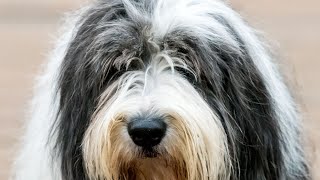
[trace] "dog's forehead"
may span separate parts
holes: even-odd
[[[129,58],[133,56],[145,58],[149,58],[150,54],[157,50],[154,45],[158,46],[160,50],[169,49],[182,53],[189,52],[194,52],[196,48],[202,48],[208,43],[214,46],[224,47],[226,51],[234,50],[240,52],[241,49],[234,30],[223,23],[225,17],[219,15],[218,9],[221,8],[221,4],[214,1],[203,1],[199,2],[190,0],[184,1],[143,1],[134,3],[130,1],[115,1],[99,1],[96,5],[97,7],[89,9],[85,14],[79,23],[79,28],[71,45],[71,49],[84,51],[88,61],[95,62],[91,59],[118,59],[115,57],[126,56]]]

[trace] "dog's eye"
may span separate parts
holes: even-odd
[[[195,82],[196,80],[196,78],[195,74],[191,72],[191,71],[181,67],[175,67],[175,69],[178,73],[184,77],[190,82]]]
[[[131,71],[140,70],[144,68],[144,64],[143,64],[142,60],[137,59],[135,60],[134,60],[131,62],[130,63],[126,68],[126,71]]]

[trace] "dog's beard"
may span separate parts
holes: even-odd
[[[221,123],[215,113],[189,82],[181,75],[174,70],[178,63],[171,59],[167,59],[163,56],[159,56],[153,62],[146,71],[131,71],[126,73],[109,87],[100,98],[100,103],[85,134],[83,142],[83,154],[89,177],[93,179],[197,179],[215,179],[223,177],[228,178],[229,167],[228,166],[229,162],[226,136],[223,130]],[[168,125],[166,134],[159,145],[149,149],[144,149],[134,144],[129,135],[127,129],[127,125],[130,119],[137,116],[155,116],[162,117]]]

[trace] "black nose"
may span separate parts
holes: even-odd
[[[148,120],[142,119],[136,119],[128,124],[128,132],[131,138],[136,145],[146,148],[150,148],[159,144],[165,135],[167,126],[166,123],[159,119],[146,119]]]

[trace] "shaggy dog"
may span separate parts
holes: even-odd
[[[303,180],[310,179],[302,148],[298,114],[292,98],[268,52],[239,15],[219,0],[97,0],[68,19],[64,31],[38,84],[33,102],[31,115],[21,152],[16,161],[14,180],[228,180]]]

